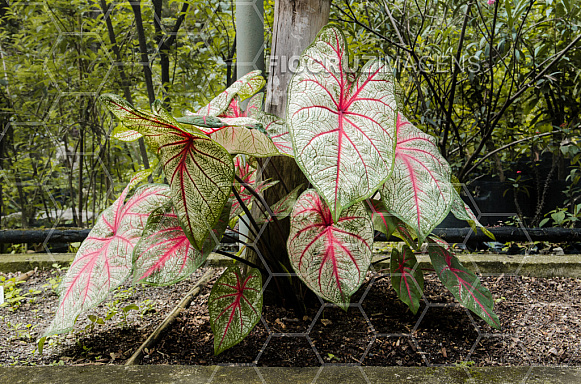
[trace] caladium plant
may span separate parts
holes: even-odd
[[[288,102],[285,119],[262,112],[263,93],[257,93],[265,82],[257,70],[243,77],[201,109],[174,118],[158,101],[152,105],[152,111],[139,110],[116,95],[101,95],[101,101],[123,123],[113,131],[113,137],[130,142],[142,136],[159,159],[169,185],[144,185],[127,200],[128,194],[141,177],[134,178],[113,205],[104,211],[87,240],[82,245],[61,288],[61,302],[54,320],[45,335],[69,331],[80,313],[98,304],[113,289],[131,275],[135,284],[168,285],[186,278],[203,263],[229,227],[236,232],[236,219],[244,215],[254,234],[259,234],[263,225],[274,225],[283,236],[278,220],[290,216],[290,231],[287,235],[288,266],[314,293],[346,310],[352,295],[361,287],[372,264],[374,230],[400,238],[406,245],[391,252],[390,270],[392,284],[399,297],[415,315],[420,307],[423,294],[423,273],[415,256],[428,240],[428,254],[438,277],[460,303],[494,327],[501,326],[493,311],[493,299],[474,274],[461,265],[449,246],[430,233],[450,212],[487,233],[453,186],[450,166],[439,152],[434,139],[414,126],[401,112],[399,89],[386,63],[371,59],[357,72],[350,69],[345,37],[339,29],[327,25],[302,55],[288,88]],[[263,296],[262,277],[266,270],[288,269],[257,236],[252,243],[240,238],[242,244],[260,249],[268,268],[262,269],[244,258],[221,251],[216,251],[252,268],[242,271],[237,263],[225,270],[213,287],[208,302],[216,355],[240,342],[260,320]],[[278,181],[257,179],[255,158],[279,155],[293,157],[313,187],[301,193],[301,185],[269,207],[260,193]],[[250,218],[249,204],[257,204],[263,212]],[[245,110],[240,105],[249,98]]]

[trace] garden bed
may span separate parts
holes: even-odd
[[[417,315],[411,314],[405,305],[397,300],[386,275],[370,274],[366,282],[352,300],[355,304],[346,312],[332,306],[322,307],[316,302],[307,307],[305,316],[301,317],[276,305],[266,297],[263,319],[243,342],[218,356],[213,356],[213,341],[206,304],[211,283],[200,292],[189,308],[181,313],[169,331],[155,348],[146,351],[142,364],[256,364],[260,366],[318,366],[322,363],[334,363],[391,366],[453,365],[478,366],[581,365],[581,309],[578,300],[581,295],[581,279],[498,276],[482,277],[483,284],[490,289],[497,302],[495,309],[502,323],[502,330],[494,330],[456,303],[433,275],[427,275],[425,293],[428,304],[423,303]],[[27,281],[19,286],[23,297],[14,311],[0,307],[0,365],[82,365],[123,364],[179,301],[205,270],[201,269],[189,279],[171,287],[149,288],[123,286],[112,294],[102,305],[79,318],[74,333],[49,339],[42,355],[35,352],[35,340],[51,320],[58,303],[53,287],[61,272],[57,270],[38,271]],[[88,314],[97,322],[100,317],[104,324],[91,323]],[[106,321],[107,314],[115,313],[112,317]],[[123,317],[123,308],[129,308]]]

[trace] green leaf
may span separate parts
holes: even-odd
[[[375,230],[385,234],[388,240],[396,229],[398,219],[391,214],[387,209],[384,204],[381,200],[371,199],[367,199],[365,203],[366,209],[370,213],[373,224]]]
[[[277,202],[270,207],[272,212],[277,219],[277,220],[281,220],[287,217],[291,213],[294,206],[297,200],[299,192],[303,187],[303,184],[302,183]],[[256,221],[261,224],[272,221],[272,217],[265,211]]]
[[[40,355],[41,353],[41,356],[43,352],[43,348],[47,338],[45,337],[41,337],[38,341],[37,346]]]
[[[408,305],[413,314],[416,314],[419,308],[422,292],[424,285],[423,273],[413,252],[409,247],[404,245],[401,252],[394,248],[392,251],[390,261],[390,273],[392,285],[401,301]]]
[[[214,335],[214,353],[217,355],[242,341],[260,320],[262,309],[262,278],[259,270],[251,269],[246,276],[241,274],[238,266],[230,266],[214,284],[208,299],[208,307],[212,331]]]
[[[125,314],[126,313],[132,310],[139,310],[139,306],[138,306],[134,304],[130,304],[122,308],[122,310]]]
[[[500,323],[498,317],[493,311],[494,302],[491,294],[485,287],[481,285],[480,281],[476,275],[464,267],[447,246],[443,245],[444,241],[431,236],[431,240],[438,241],[428,245],[428,252],[433,266],[439,279],[450,291],[459,302],[464,306],[486,321],[490,325],[495,328],[500,329]]]
[[[477,228],[480,228],[482,232],[492,239],[495,240],[494,236],[487,228],[480,224],[475,215],[467,204],[463,201],[458,192],[454,191],[454,198],[452,206],[451,211],[458,220],[466,220],[476,234],[477,232]]]

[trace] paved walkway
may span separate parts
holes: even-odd
[[[118,384],[156,384],[160,383],[175,384],[187,383],[192,384],[212,383],[244,384],[263,383],[282,384],[307,383],[330,384],[369,383],[391,383],[454,384],[458,383],[487,384],[497,383],[558,384],[581,384],[581,368],[526,367],[478,368],[442,368],[362,367],[345,367],[329,366],[321,368],[276,368],[177,366],[158,365],[126,367],[120,366],[30,367],[0,368],[0,383],[5,384],[33,383],[78,384],[82,383],[99,384],[111,383]]]

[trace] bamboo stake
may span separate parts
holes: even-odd
[[[187,308],[198,294],[206,283],[214,277],[215,273],[214,269],[211,269],[206,272],[194,286],[185,296],[180,302],[147,339],[125,363],[126,366],[135,365],[139,365],[143,356],[144,350],[147,348],[151,348],[158,343],[164,333],[168,330],[182,310]]]

